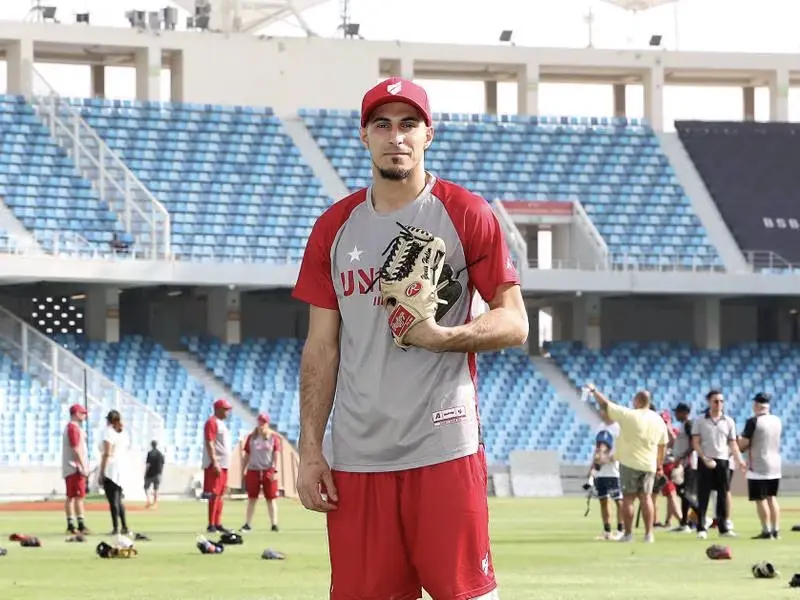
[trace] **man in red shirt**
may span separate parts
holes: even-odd
[[[88,469],[88,451],[86,437],[82,424],[86,419],[87,413],[85,407],[79,404],[74,404],[69,408],[70,420],[65,429],[62,438],[62,475],[65,481],[66,493],[65,510],[68,533],[73,534],[80,532],[85,534],[89,533],[84,521],[84,498],[86,494],[86,488]],[[77,517],[77,529],[75,523],[75,517]]]
[[[478,411],[476,354],[525,344],[528,333],[528,321],[516,269],[497,218],[487,200],[425,170],[424,154],[433,142],[432,115],[425,90],[411,81],[391,77],[364,95],[359,136],[372,164],[372,184],[333,204],[316,222],[308,240],[293,296],[310,305],[309,328],[301,362],[298,494],[305,508],[326,513],[331,567],[330,600],[418,600],[423,588],[436,600],[493,600],[498,597],[490,544],[486,460]],[[405,350],[393,342],[389,314],[375,280],[393,243],[421,229],[445,242],[446,253],[437,291],[445,301],[432,317],[408,328]],[[331,452],[323,451],[323,439],[332,410]],[[478,315],[476,295],[490,308]]]
[[[223,526],[221,522],[225,492],[227,487],[227,476],[231,455],[231,436],[225,422],[229,415],[232,406],[226,399],[217,399],[213,405],[214,413],[206,422],[204,428],[203,468],[204,472],[204,495],[208,500],[208,522],[207,533],[228,531]]]
[[[245,457],[243,463],[243,477],[248,498],[246,518],[242,531],[251,531],[251,524],[259,494],[263,491],[271,524],[271,530],[275,532],[279,531],[277,517],[277,499],[279,495],[279,489],[277,477],[277,467],[279,463],[281,446],[279,437],[269,429],[270,417],[261,413],[258,417],[258,424],[254,431],[249,434],[244,445]]]

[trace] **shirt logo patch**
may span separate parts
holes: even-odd
[[[432,413],[432,421],[435,427],[454,424],[466,420],[467,416],[467,411],[465,405],[460,405],[455,407],[439,410]]]
[[[389,94],[396,95],[400,93],[402,89],[402,82],[398,82],[390,84],[389,84],[386,89]]]

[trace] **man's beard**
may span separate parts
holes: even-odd
[[[411,171],[406,169],[398,168],[391,168],[387,169],[378,167],[378,171],[381,178],[392,181],[401,181],[409,177]]]

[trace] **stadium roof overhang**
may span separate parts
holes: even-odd
[[[240,24],[237,30],[242,33],[255,33],[271,25],[293,17],[308,34],[313,35],[302,16],[303,12],[313,7],[331,1],[329,0],[211,0],[212,13],[225,14],[238,17]],[[186,10],[191,14],[195,14],[195,0],[172,0],[175,5]]]
[[[606,2],[626,10],[639,12],[644,11],[664,5],[677,3],[680,0],[603,0]]]

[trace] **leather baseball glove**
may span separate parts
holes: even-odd
[[[383,253],[386,259],[378,274],[382,302],[388,313],[389,327],[395,343],[401,348],[406,349],[410,346],[404,343],[405,336],[414,325],[429,318],[435,318],[439,305],[448,303],[439,297],[439,284],[446,254],[446,247],[443,240],[420,228],[399,224],[402,233],[395,237]]]

